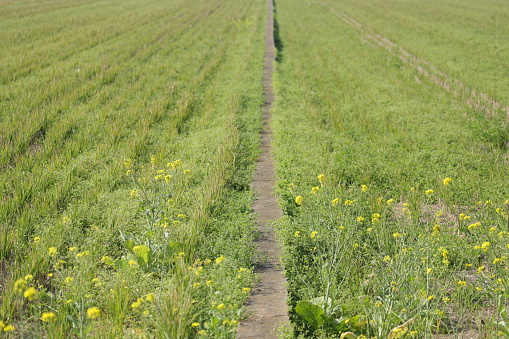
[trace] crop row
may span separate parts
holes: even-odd
[[[0,220],[1,305],[0,318],[3,332],[14,330],[14,336],[67,337],[147,337],[231,336],[240,318],[240,310],[252,282],[250,244],[255,235],[254,222],[249,214],[252,198],[249,183],[258,144],[262,94],[262,78],[264,5],[256,2],[214,2],[197,0],[190,2],[85,1],[2,4],[2,28],[9,53],[2,54],[0,140],[1,193]]]
[[[508,223],[507,150],[506,112],[500,108],[508,103],[502,89],[475,71],[485,66],[499,84],[503,77],[495,58],[484,41],[474,48],[479,58],[472,59],[468,40],[491,34],[492,27],[484,29],[467,25],[467,19],[487,20],[490,11],[480,13],[473,2],[450,1],[415,7],[405,2],[297,1],[280,0],[276,5],[280,44],[275,88],[277,92],[273,122],[280,203],[286,215],[276,226],[284,249],[284,263],[289,284],[291,314],[297,335],[304,337],[381,338],[458,336],[493,337],[507,335],[507,288],[509,281],[506,262],[509,255]],[[471,92],[458,95],[442,86],[447,81],[485,92],[500,104],[490,115],[467,99]],[[442,43],[445,35],[460,31],[451,44],[439,51],[432,45]],[[449,53],[458,54],[457,72],[450,68]],[[459,9],[443,20],[443,11],[454,5]],[[460,58],[473,64],[460,63]]]

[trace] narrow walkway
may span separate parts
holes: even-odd
[[[265,53],[263,83],[266,100],[263,109],[263,130],[261,136],[261,143],[262,153],[258,161],[254,175],[252,186],[258,195],[253,206],[253,211],[259,215],[258,220],[261,235],[256,244],[258,248],[260,262],[255,263],[255,272],[260,274],[260,282],[253,290],[247,302],[247,309],[248,319],[239,326],[237,334],[237,339],[252,338],[277,338],[275,331],[281,324],[289,321],[286,304],[287,294],[286,280],[279,263],[280,251],[272,229],[267,227],[267,223],[282,216],[282,212],[279,208],[277,200],[273,194],[273,187],[275,183],[274,168],[274,161],[271,155],[271,147],[272,133],[270,127],[270,111],[275,97],[272,86],[275,54],[274,35],[273,0],[268,0],[268,13],[265,37],[266,55]]]

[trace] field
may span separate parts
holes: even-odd
[[[277,225],[284,249],[292,315],[301,336],[360,338],[439,337],[508,337],[508,213],[507,98],[507,67],[501,61],[508,57],[507,43],[500,34],[507,29],[508,6],[499,2],[451,1],[298,1],[278,0],[276,6],[280,51],[276,82],[277,97],[273,114],[279,197],[286,215]]]
[[[250,185],[260,146],[264,92],[262,84],[267,1],[253,0],[109,0],[0,1],[0,286],[0,338],[232,338],[244,317],[243,306],[255,283],[253,242],[259,234],[251,208],[255,194]],[[273,149],[277,179],[275,190],[285,216],[273,223],[281,246],[288,287],[291,324],[281,335],[304,338],[509,338],[509,185],[509,86],[508,3],[498,0],[365,0],[275,0],[276,69],[274,75],[275,103],[272,111]]]
[[[0,193],[1,327],[16,337],[84,337],[137,338],[149,337],[182,338],[198,335],[224,337],[234,332],[241,315],[240,310],[252,283],[250,244],[257,233],[250,211],[252,195],[248,186],[258,149],[262,96],[263,33],[266,4],[253,1],[82,1],[0,2],[2,45],[0,52],[0,132]]]

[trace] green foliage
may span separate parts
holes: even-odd
[[[233,337],[254,276],[249,268],[253,259],[250,244],[256,234],[250,211],[252,196],[249,185],[258,147],[261,122],[264,9],[263,3],[243,2],[222,3],[198,0],[186,3],[179,1],[116,1],[104,2],[91,0],[72,3],[38,3],[0,4],[6,54],[2,48],[0,78],[2,110],[0,117],[0,234],[0,321],[15,328],[16,337],[151,337],[184,338],[200,336]],[[31,275],[33,280],[20,293],[12,289],[17,280]],[[22,295],[28,287],[37,289],[37,297],[30,301]],[[214,236],[223,237],[225,242],[215,241]]]
[[[497,6],[493,2],[483,3],[486,12],[476,10],[480,4],[468,1],[445,20],[442,15],[458,5],[454,0],[435,2],[423,7],[416,2],[332,1],[310,2],[279,0],[277,4],[278,33],[284,45],[284,58],[278,63],[275,87],[277,95],[273,111],[278,196],[285,215],[278,223],[277,231],[284,248],[283,261],[288,282],[290,307],[297,337],[374,337],[378,338],[431,337],[440,334],[462,336],[467,329],[479,335],[497,335],[497,321],[503,316],[493,311],[499,298],[505,303],[508,277],[503,262],[507,256],[507,207],[509,192],[505,178],[509,175],[506,162],[507,133],[506,94],[492,88],[490,81],[500,82],[501,76],[492,73],[497,66],[485,41],[476,46],[467,43],[469,38],[488,37],[493,28],[465,27],[467,20],[477,22]],[[473,53],[479,58],[454,65],[456,72],[444,66],[452,54],[464,57]],[[362,329],[335,326],[358,316],[364,325]],[[502,6],[495,22],[503,27],[502,18],[508,7]],[[490,76],[479,80],[478,69],[485,69]],[[326,303],[315,302],[321,297]]]

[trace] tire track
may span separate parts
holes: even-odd
[[[383,48],[406,64],[412,67],[420,74],[447,91],[472,108],[479,111],[483,112],[488,116],[493,116],[500,112],[504,112],[509,120],[509,107],[488,96],[487,94],[470,87],[464,84],[457,79],[441,71],[430,62],[420,58],[406,50],[386,37],[361,24],[361,23],[344,13],[340,13],[323,2],[317,2],[338,17],[344,22],[356,30],[366,41],[370,41]],[[421,80],[416,76],[416,82]]]
[[[253,212],[258,214],[258,223],[260,231],[260,236],[256,243],[259,259],[255,266],[255,273],[260,274],[260,281],[254,289],[246,304],[248,317],[239,327],[237,333],[237,338],[241,339],[248,338],[276,338],[275,330],[279,327],[289,321],[286,302],[287,298],[286,280],[279,260],[280,250],[275,238],[274,231],[267,223],[282,216],[282,212],[273,193],[273,188],[275,181],[274,161],[271,155],[272,132],[270,126],[271,108],[275,98],[272,85],[275,55],[274,30],[274,7],[273,0],[268,0],[268,12],[265,36],[265,47],[266,51],[264,59],[263,81],[265,100],[263,107],[263,129],[261,133],[261,145],[262,153],[256,165],[252,186],[258,195],[253,204]]]

